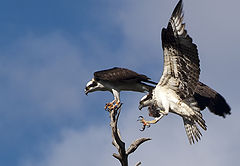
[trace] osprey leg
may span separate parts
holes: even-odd
[[[106,104],[105,109],[105,110],[110,111],[118,107],[119,107],[120,103],[120,99],[119,92],[113,89],[112,88],[112,92],[114,96],[114,100],[111,102]]]
[[[138,121],[140,121],[143,125],[141,130],[140,128],[140,131],[144,131],[147,126],[149,129],[150,125],[150,124],[154,124],[158,122],[164,115],[165,114],[160,114],[160,116],[159,117],[155,117],[154,120],[148,121],[147,121],[141,116],[140,115]]]

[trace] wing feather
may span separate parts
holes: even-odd
[[[217,92],[201,82],[199,82],[196,87],[194,97],[198,104],[201,110],[205,109],[207,106],[211,112],[217,115],[224,117],[228,114],[231,114],[231,109],[222,95]]]
[[[200,73],[200,67],[197,46],[192,42],[192,38],[188,35],[185,29],[185,25],[183,22],[182,0],[180,0],[173,12],[173,13],[169,21],[167,29],[163,28],[162,31],[162,44],[164,55],[164,69],[163,74],[158,85],[163,86],[167,86],[172,89],[176,91],[180,96],[180,97],[185,98],[194,94],[194,91],[198,82]]]
[[[131,70],[124,68],[115,67],[110,69],[98,71],[94,73],[94,79],[96,80],[100,80],[113,82],[118,81],[136,81],[140,82],[141,81],[150,83],[155,84],[157,83],[150,81],[150,77],[149,79],[146,75],[140,74],[139,74]]]

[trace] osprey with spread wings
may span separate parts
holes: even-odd
[[[151,124],[159,121],[162,117],[170,112],[174,113],[182,117],[184,125],[190,144],[194,143],[194,140],[198,141],[202,135],[197,125],[206,131],[207,127],[200,111],[207,107],[215,114],[225,117],[226,114],[230,114],[230,108],[223,97],[215,91],[199,81],[200,67],[197,46],[192,42],[192,38],[188,35],[185,29],[185,24],[183,23],[182,0],[180,0],[174,10],[168,24],[167,28],[163,28],[161,33],[164,58],[164,68],[162,76],[156,87],[147,95],[142,98],[140,102],[139,109],[148,106],[149,114],[156,118],[151,121],[145,121],[142,116],[140,120],[143,124],[143,129]]]

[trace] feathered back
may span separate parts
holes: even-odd
[[[113,82],[118,81],[129,81],[133,80],[139,82],[144,81],[142,82],[146,82],[157,85],[155,84],[158,84],[150,80],[150,78],[145,75],[141,74],[139,74],[131,70],[124,68],[115,67],[110,69],[98,71],[94,73],[94,79],[98,81],[99,80],[109,81]]]

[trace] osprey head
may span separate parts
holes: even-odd
[[[144,107],[149,106],[153,104],[152,95],[153,97],[152,92],[151,92],[147,95],[143,96],[139,103],[139,110],[140,110]]]
[[[98,82],[94,79],[92,79],[92,80],[88,82],[85,88],[85,93],[86,95],[91,92],[93,92],[99,90],[100,86]]]

